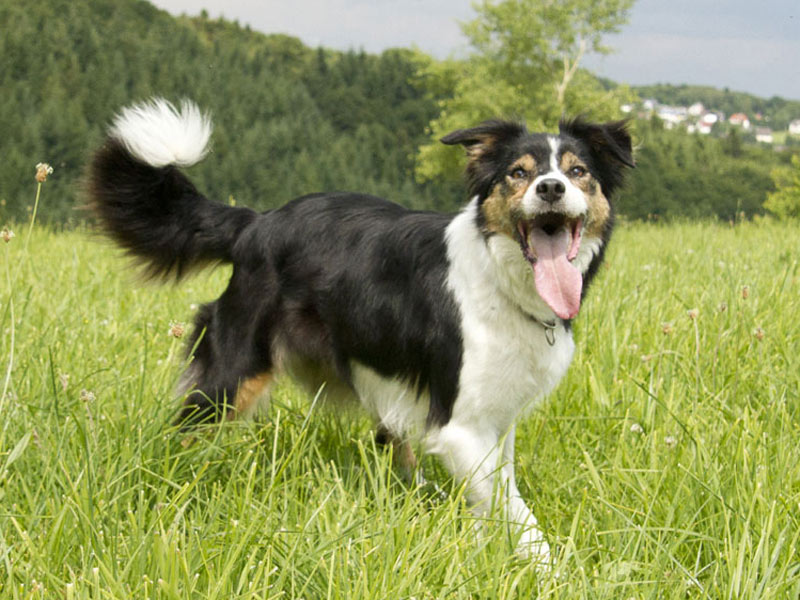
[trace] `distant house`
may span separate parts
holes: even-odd
[[[706,135],[710,134],[712,129],[712,124],[705,123],[702,119],[696,123],[696,131],[701,134]]]
[[[756,141],[769,144],[773,144],[773,133],[771,129],[766,127],[757,127],[756,130]]]
[[[746,114],[742,113],[734,113],[729,117],[728,122],[732,125],[740,126],[744,129],[748,130],[751,126],[749,119]]]
[[[791,122],[788,129],[790,134],[793,135],[800,136],[800,119],[796,119]]]
[[[695,122],[687,125],[687,133],[698,133],[703,135],[707,135],[711,134],[714,125],[723,120],[723,114],[709,111],[694,116],[700,117]],[[689,109],[691,115],[692,110],[691,106]]]
[[[686,107],[680,106],[659,105],[657,108],[657,116],[663,121],[665,129],[671,129],[687,120],[688,111]]]
[[[692,104],[688,109],[688,114],[694,117],[698,117],[702,115],[706,112],[704,105],[699,102]]]

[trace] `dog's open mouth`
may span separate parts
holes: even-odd
[[[536,288],[539,294],[557,316],[563,319],[571,319],[577,315],[580,307],[582,284],[582,274],[572,263],[579,252],[583,222],[581,218],[570,218],[560,213],[544,213],[531,220],[520,220],[517,225],[523,255],[533,268]]]

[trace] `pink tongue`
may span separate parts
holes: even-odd
[[[533,267],[537,291],[558,317],[565,319],[572,319],[579,313],[582,285],[582,277],[579,271],[569,261],[567,255],[571,245],[571,233],[565,228],[549,237],[543,230],[537,228],[532,230],[529,236],[529,244],[535,252],[537,260]]]

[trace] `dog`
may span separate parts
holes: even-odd
[[[181,381],[186,399],[178,419],[183,424],[251,414],[268,402],[270,386],[280,374],[288,374],[313,393],[356,399],[375,421],[381,439],[392,443],[411,469],[415,462],[411,442],[439,458],[456,480],[464,482],[467,499],[478,516],[498,505],[507,521],[518,525],[518,548],[544,565],[550,562],[549,545],[517,488],[514,470],[515,420],[547,395],[565,375],[575,348],[570,324],[603,258],[613,225],[612,198],[622,184],[626,169],[635,165],[626,121],[598,124],[579,118],[560,122],[558,134],[530,133],[521,123],[495,119],[448,134],[440,141],[466,149],[467,205],[456,214],[413,211],[383,199],[356,193],[321,193],[300,197],[277,209],[262,212],[216,203],[203,196],[180,169],[206,157],[212,128],[210,117],[188,100],[179,109],[161,98],[126,107],[112,121],[105,144],[94,155],[88,175],[90,204],[103,230],[157,279],[179,279],[205,264],[232,263],[231,280],[219,299],[200,308],[188,344],[191,362]]]

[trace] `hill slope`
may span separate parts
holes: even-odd
[[[294,196],[323,189],[357,189],[415,203],[431,203],[436,190],[415,185],[411,172],[414,151],[426,124],[436,113],[436,103],[412,83],[415,65],[411,51],[387,51],[380,56],[309,49],[290,36],[265,36],[227,22],[173,17],[142,0],[59,0],[27,6],[13,0],[0,0],[0,22],[13,24],[0,37],[0,85],[5,99],[0,105],[0,154],[5,158],[0,166],[0,218],[21,218],[31,200],[33,166],[43,160],[55,166],[49,197],[59,199],[44,208],[43,217],[60,221],[83,218],[73,207],[79,195],[79,178],[90,152],[102,139],[104,127],[119,106],[157,94],[172,100],[189,97],[214,113],[213,155],[192,172],[203,189],[223,201],[233,194],[240,201],[259,208],[275,206]]]
[[[412,207],[453,210],[465,200],[459,180],[416,183],[412,165],[429,123],[439,112],[439,100],[450,86],[418,76],[419,56],[410,50],[389,50],[380,55],[309,48],[293,37],[258,33],[220,19],[174,17],[142,0],[55,0],[27,5],[15,0],[0,0],[0,23],[7,24],[0,39],[0,157],[0,222],[24,219],[34,197],[33,166],[46,161],[55,167],[41,219],[68,223],[87,218],[79,209],[82,172],[92,150],[102,141],[105,126],[119,107],[156,94],[175,101],[187,96],[213,112],[215,124],[211,155],[190,174],[209,196],[226,202],[232,195],[237,202],[261,209],[277,206],[298,195],[324,190],[357,190],[384,196]],[[743,146],[740,140],[710,140],[662,130],[656,124],[634,123],[638,165],[618,203],[621,213],[633,218],[685,216],[731,218],[735,213],[761,213],[773,166],[788,162],[788,157],[762,148]],[[704,101],[711,107],[730,110],[716,102],[728,93],[704,88],[638,89],[641,95],[657,95],[665,101]],[[775,108],[774,119],[791,103],[777,99],[762,101]]]
[[[739,112],[747,113],[753,121],[756,114],[762,114],[764,123],[775,129],[786,129],[791,121],[800,118],[800,101],[774,97],[768,99],[755,96],[747,93],[715,88],[709,86],[656,84],[648,86],[636,86],[631,88],[643,98],[652,98],[664,104],[687,106],[699,101],[709,110],[721,111],[727,116]]]

